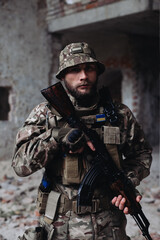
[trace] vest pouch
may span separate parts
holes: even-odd
[[[62,178],[63,184],[78,184],[80,183],[82,179],[82,175],[84,175],[83,166],[83,161],[81,157],[76,154],[69,154],[64,157],[64,166],[62,174]]]
[[[43,214],[45,211],[48,198],[49,192],[42,192],[40,188],[38,190],[38,194],[37,199],[36,206],[40,214]]]
[[[116,145],[120,144],[120,131],[119,127],[105,126],[103,126],[103,139],[105,144],[116,144]]]
[[[121,168],[121,158],[120,158],[117,146],[118,145],[120,144],[120,131],[119,127],[105,126],[103,126],[103,138],[104,144],[105,144],[108,151],[113,160],[116,164],[118,168]]]

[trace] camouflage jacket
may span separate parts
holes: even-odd
[[[57,157],[61,150],[58,143],[55,138],[55,132],[57,131],[56,122],[58,120],[58,126],[61,127],[64,125],[64,121],[61,116],[57,115],[55,121],[55,111],[48,106],[46,102],[44,102],[35,107],[32,111],[29,116],[26,120],[23,126],[19,131],[16,138],[16,144],[15,151],[12,162],[12,165],[17,175],[22,176],[27,176],[44,167],[45,169],[51,162],[55,172],[59,161]],[[116,108],[117,108],[120,119],[118,127],[120,131],[120,141],[118,144],[118,150],[120,154],[122,161],[122,167],[128,176],[132,179],[135,186],[140,184],[139,183],[142,179],[149,175],[150,167],[152,158],[151,157],[151,149],[145,138],[143,131],[141,127],[137,122],[131,111],[130,111],[128,107],[122,104],[116,104]],[[95,110],[99,111],[96,104],[91,110]],[[77,111],[80,110],[86,110],[76,107]],[[82,111],[84,116],[84,111]],[[88,114],[88,108],[87,111]]]

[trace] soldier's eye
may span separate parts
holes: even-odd
[[[73,69],[73,72],[80,72],[81,70],[81,69],[77,67]]]
[[[94,65],[89,65],[87,66],[86,67],[86,71],[90,72],[91,71],[95,71],[96,70],[96,66]]]
[[[76,67],[68,69],[68,73],[77,73],[81,71],[82,70],[78,67]]]

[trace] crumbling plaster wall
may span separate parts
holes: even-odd
[[[26,1],[24,0],[4,0],[0,2],[0,76],[0,86],[11,88],[9,97],[10,111],[8,121],[0,121],[0,159],[11,158],[13,150],[15,138],[17,130],[24,122],[32,108],[40,102],[44,100],[40,94],[40,90],[48,85],[48,81],[51,62],[51,39],[48,33],[45,21],[45,10],[43,5],[37,4],[37,1],[33,0]]]

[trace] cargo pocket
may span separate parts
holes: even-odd
[[[81,157],[79,155],[75,154],[69,154],[64,157],[64,166],[62,174],[63,177],[62,178],[63,184],[67,185],[70,184],[77,184],[81,183],[81,182],[83,178],[84,172],[83,161]]]
[[[124,229],[119,227],[113,227],[112,230],[113,240],[128,240],[129,239],[127,235],[126,234]]]
[[[125,229],[126,229],[126,218],[124,214],[120,211],[117,209],[113,210],[104,211],[100,213],[96,214],[97,232],[97,240],[101,239],[106,240],[128,240]]]
[[[126,234],[126,227],[127,221],[125,216],[122,211],[121,211],[117,209],[116,210],[112,212],[112,215],[110,224],[109,224],[112,230],[113,240],[127,240],[128,238]]]
[[[118,150],[117,145],[121,144],[120,143],[120,131],[119,127],[105,126],[104,125],[102,130],[103,134],[103,140],[110,155],[116,164],[119,169],[121,165],[121,160]]]

